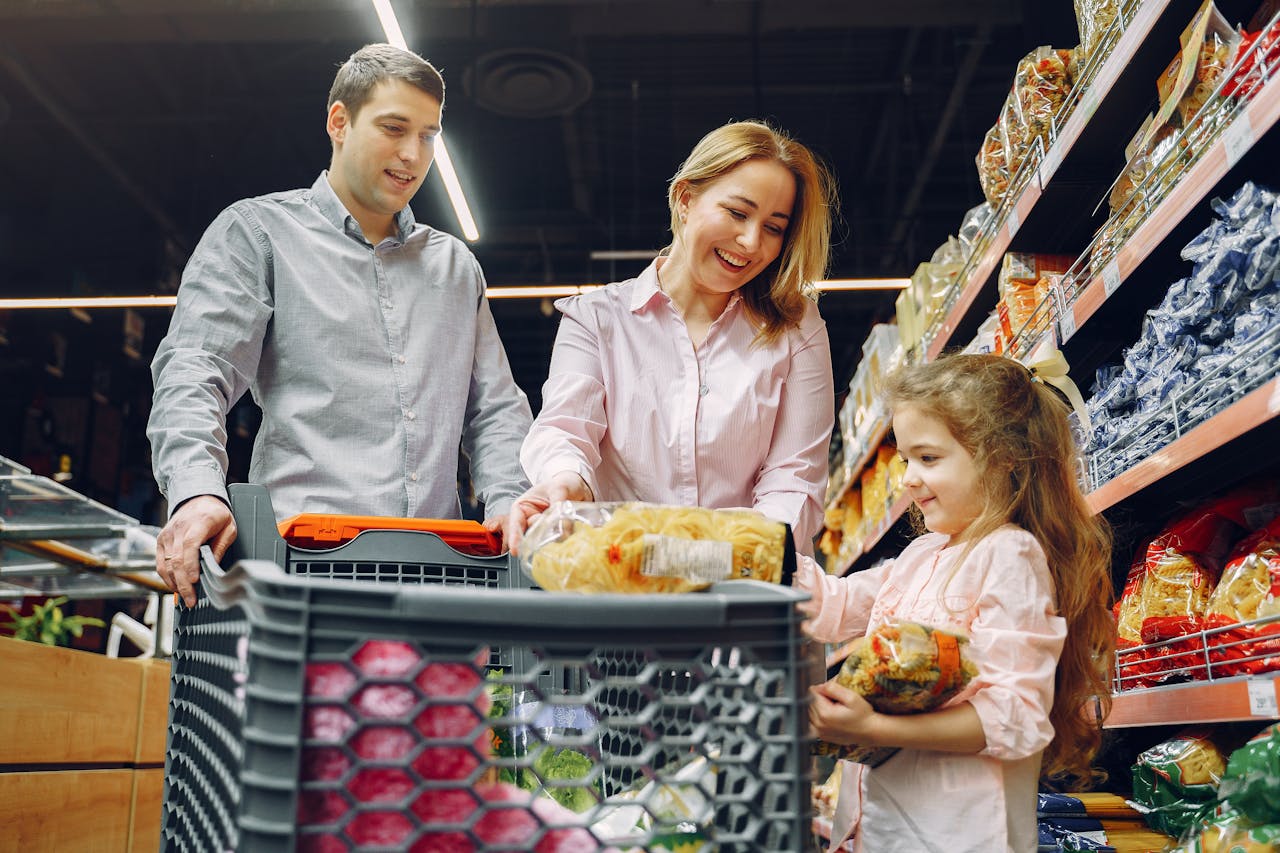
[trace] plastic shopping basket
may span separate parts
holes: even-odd
[[[274,561],[242,560],[224,573],[205,548],[198,605],[180,614],[176,630],[162,841],[165,850],[322,851],[407,850],[411,851],[639,849],[798,850],[809,846],[810,782],[805,710],[810,647],[801,638],[796,604],[804,595],[786,588],[739,580],[704,593],[672,596],[572,595],[531,590],[355,582],[291,575]],[[485,680],[490,647],[525,647],[536,662]],[[538,678],[550,665],[575,670],[581,693],[547,695]],[[624,762],[640,780],[631,791],[606,796],[601,783],[607,762]],[[633,756],[603,754],[599,744],[613,734],[650,742]],[[595,714],[609,690],[647,698],[638,708]],[[567,748],[582,769],[572,778],[552,773],[542,760],[563,758]],[[650,724],[673,706],[688,723],[678,734]],[[610,676],[596,665],[602,658],[635,661],[634,674]],[[688,688],[667,696],[660,684],[668,672],[682,672]],[[684,759],[654,768],[653,756],[674,750]]]

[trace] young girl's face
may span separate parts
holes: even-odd
[[[941,421],[913,404],[898,407],[893,416],[893,427],[898,443],[898,451],[907,464],[904,487],[923,515],[926,527],[931,531],[950,535],[952,544],[963,539],[966,531],[982,512],[983,497],[978,469],[970,453],[962,447]]]

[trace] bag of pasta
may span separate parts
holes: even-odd
[[[796,562],[789,527],[749,510],[717,510],[627,502],[597,503],[564,501],[547,509],[529,529],[521,546],[521,567],[544,590],[592,593],[672,593],[699,590],[721,580],[748,579],[788,584]]]
[[[1273,724],[1262,730],[1244,745],[1232,752],[1221,781],[1220,796],[1255,823],[1280,823],[1280,724]]]
[[[850,645],[851,650],[834,679],[839,684],[863,696],[877,712],[889,714],[908,714],[934,710],[959,694],[977,674],[977,668],[964,653],[967,637],[912,622],[883,624]],[[877,766],[896,753],[898,748],[832,744],[820,741],[815,744],[815,753]]]
[[[1141,753],[1132,768],[1133,798],[1130,802],[1151,828],[1175,837],[1180,836],[1192,827],[1206,806],[1216,801],[1218,786],[1226,767],[1226,757],[1204,729],[1190,729]]]

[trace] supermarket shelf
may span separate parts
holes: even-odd
[[[862,549],[842,564],[832,573],[841,576],[847,574],[860,559],[871,552],[902,517],[911,505],[911,498],[904,494],[896,498],[889,507],[884,518],[873,528],[864,541]]]
[[[1217,448],[1280,416],[1280,377],[1270,381],[1136,465],[1105,483],[1087,496],[1088,505],[1095,513],[1099,513],[1123,501],[1172,473],[1194,462]]]
[[[853,466],[846,467],[847,475],[826,505],[827,510],[837,506],[846,493],[860,477],[862,472],[885,439],[889,432],[890,424],[887,418],[875,426],[866,447],[857,459]]]
[[[1192,683],[1130,691],[1114,695],[1111,712],[1103,724],[1106,728],[1280,719],[1276,704],[1280,701],[1280,673],[1263,676],[1252,676],[1209,682]]]
[[[1232,169],[1242,156],[1280,120],[1280,77],[1266,82],[1220,136],[1185,173],[1166,197],[1121,246],[1115,258],[1100,272],[1091,278],[1059,321],[1060,339],[1064,344],[1087,322],[1163,241]]]
[[[1129,134],[1118,134],[1116,124],[1144,113],[1151,94],[1149,87],[1176,49],[1179,34],[1199,4],[1185,0],[1144,0],[1087,87],[1079,93],[1056,138],[1037,163],[1030,164],[1034,172],[1015,200],[1004,203],[997,215],[1003,214],[997,233],[990,239],[937,328],[927,332],[926,360],[932,360],[953,343],[956,334],[975,330],[981,321],[984,290],[994,299],[994,274],[1005,252],[1018,240],[1030,250],[1059,251],[1073,244],[1077,251],[1092,230],[1083,216],[1075,226],[1088,228],[1080,234],[1064,232],[1062,210],[1078,209],[1086,198],[1095,200],[1114,176],[1114,169],[1099,171],[1099,163],[1109,163]]]

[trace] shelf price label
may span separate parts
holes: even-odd
[[[1049,146],[1038,170],[1038,178],[1041,189],[1045,189],[1051,179],[1061,164],[1062,155],[1060,145],[1054,144]]]
[[[1061,344],[1065,344],[1076,333],[1076,324],[1073,309],[1069,308],[1063,312],[1059,322],[1059,335]]]
[[[1248,688],[1250,712],[1253,716],[1273,718],[1280,715],[1280,709],[1277,702],[1276,683],[1273,679],[1268,678],[1264,679],[1251,679],[1248,683]]]
[[[1009,211],[1006,222],[1006,226],[1010,241],[1016,235],[1020,227],[1020,219],[1016,204],[1014,204]]]
[[[1248,113],[1243,111],[1223,134],[1223,142],[1228,170],[1233,168],[1239,161],[1252,147],[1255,141],[1254,135]]]
[[[1101,276],[1106,297],[1110,298],[1119,287],[1122,280],[1117,259],[1113,258],[1104,268]]]

